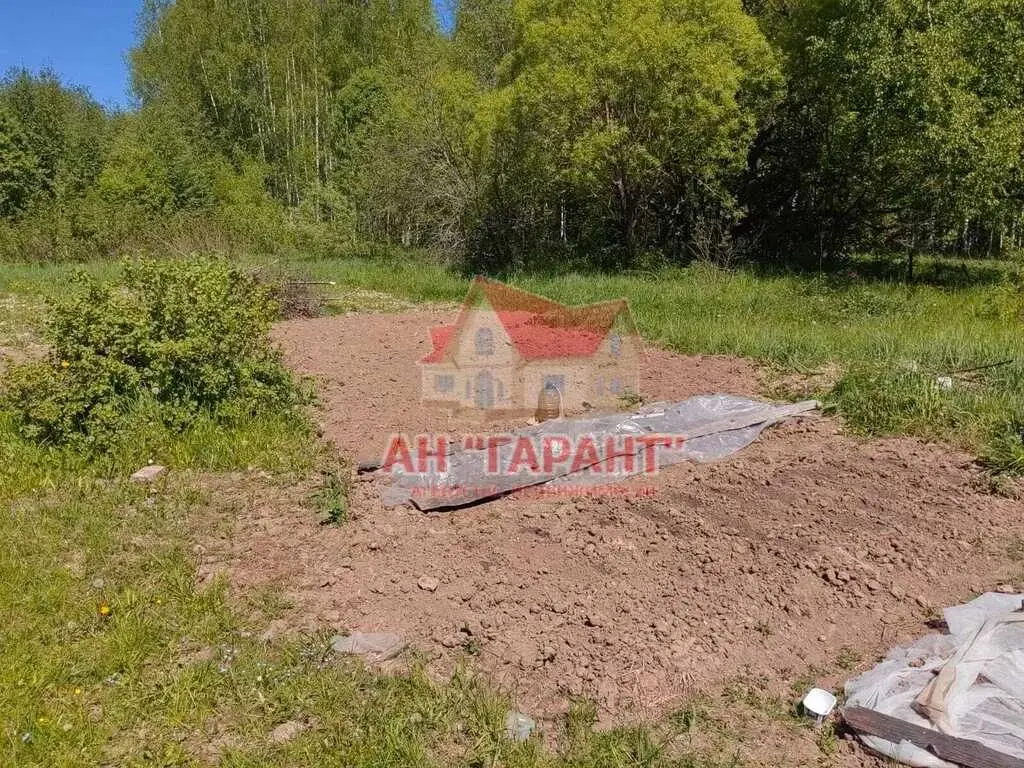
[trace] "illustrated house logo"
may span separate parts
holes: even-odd
[[[577,307],[569,307],[480,276],[473,280],[455,324],[431,328],[432,351],[421,360],[424,401],[457,409],[473,409],[532,414],[543,392],[556,393],[563,412],[578,412],[589,407],[616,407],[622,398],[638,392],[641,348],[632,315],[625,299]]]

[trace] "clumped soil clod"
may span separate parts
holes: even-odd
[[[864,441],[844,435],[839,422],[821,417],[784,423],[735,456],[715,464],[684,464],[629,482],[630,495],[543,498],[522,493],[469,509],[431,515],[381,506],[377,482],[354,483],[348,524],[323,528],[300,500],[279,489],[257,489],[241,513],[231,538],[207,549],[209,571],[226,569],[241,588],[277,585],[293,604],[287,627],[395,632],[426,652],[440,671],[472,652],[479,667],[512,692],[521,708],[541,717],[564,711],[571,696],[595,698],[606,719],[665,712],[684,698],[753,670],[785,685],[812,667],[829,667],[843,654],[866,659],[926,632],[933,606],[951,605],[985,589],[1020,579],[1024,567],[1008,546],[1024,534],[1020,502],[978,492],[980,471],[966,455],[910,439]],[[429,347],[427,328],[452,318],[430,312],[396,315],[358,315],[281,323],[274,332],[294,370],[319,378],[324,436],[354,459],[379,458],[393,432],[466,432],[520,426],[516,423],[482,425],[468,415],[450,416],[421,406],[418,361]],[[685,357],[652,348],[642,378],[643,394],[656,401],[717,392],[758,395],[758,374],[750,362],[725,357]],[[418,585],[425,576],[438,582],[430,592]]]

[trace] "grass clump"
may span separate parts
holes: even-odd
[[[120,284],[103,283],[85,273],[77,275],[72,292],[52,299],[43,337],[49,349],[46,359],[10,365],[0,396],[0,407],[12,414],[17,431],[28,440],[48,445],[69,445],[87,452],[103,452],[143,425],[183,431],[207,419],[226,424],[293,410],[301,401],[298,388],[266,336],[277,311],[267,288],[223,259],[197,258],[185,261],[142,261],[125,265]]]
[[[318,490],[313,494],[312,501],[323,517],[320,524],[327,525],[340,525],[347,522],[349,510],[349,475],[348,466],[335,468],[326,468],[321,470],[321,484]]]
[[[264,286],[277,307],[277,319],[285,320],[292,319],[307,319],[317,317],[324,312],[324,300],[319,290],[320,286],[303,272],[283,266],[277,261],[269,264],[257,266],[250,270],[250,274],[259,285]]]

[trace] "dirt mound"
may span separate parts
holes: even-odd
[[[410,435],[445,432],[456,435],[524,426],[525,420],[494,420],[483,423],[475,414],[451,415],[421,402],[422,379],[417,362],[431,351],[429,328],[452,323],[456,316],[450,313],[415,312],[399,314],[357,314],[306,321],[282,322],[275,327],[274,335],[284,348],[289,365],[300,374],[316,377],[321,401],[320,422],[326,438],[334,442],[343,454],[361,459],[380,458],[386,447],[388,436],[398,432]],[[721,356],[682,357],[658,348],[649,348],[641,382],[643,394],[653,399],[677,400],[699,394],[725,392],[742,395],[756,395],[760,389],[756,368],[746,360]]]
[[[318,525],[300,499],[273,498],[273,490],[256,495],[238,519],[227,562],[236,585],[276,584],[294,601],[296,622],[305,626],[396,631],[427,652],[441,669],[470,653],[533,714],[563,711],[569,696],[593,696],[605,713],[663,711],[686,696],[751,670],[783,680],[833,664],[840,652],[865,659],[926,631],[934,609],[1019,578],[1024,570],[1010,545],[1024,534],[1020,503],[976,492],[979,471],[968,458],[940,446],[904,439],[868,442],[844,436],[833,419],[813,418],[773,428],[741,454],[711,465],[686,464],[629,483],[630,494],[599,497],[543,497],[516,495],[478,507],[434,515],[382,507],[376,482],[354,484],[351,522],[337,529]],[[379,456],[388,433],[480,428],[420,406],[417,360],[430,347],[426,328],[451,316],[416,313],[394,316],[352,316],[281,324],[276,333],[293,367],[320,379],[324,433],[347,455]],[[757,371],[745,361],[718,357],[687,358],[652,349],[643,379],[644,394],[660,400],[718,391],[757,394]]]

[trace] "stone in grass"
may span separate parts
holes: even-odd
[[[295,720],[290,720],[279,725],[272,730],[269,735],[270,742],[277,744],[283,744],[292,740],[308,729],[309,724]]]
[[[154,464],[144,467],[133,474],[130,479],[132,483],[143,484],[148,484],[153,482],[166,473],[167,469],[163,466]]]
[[[395,633],[363,633],[358,631],[346,636],[337,636],[332,639],[331,644],[332,649],[338,653],[363,656],[370,662],[381,662],[389,660],[400,654],[405,649],[406,643]]]

